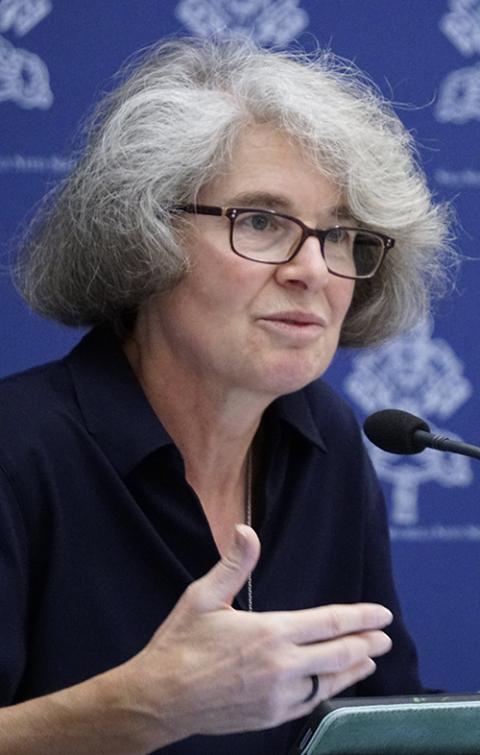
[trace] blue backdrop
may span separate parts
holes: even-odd
[[[478,263],[480,164],[480,0],[299,0],[51,0],[0,0],[0,224],[4,251],[1,262],[0,374],[6,374],[61,355],[81,336],[78,331],[65,329],[31,315],[13,290],[7,275],[8,245],[23,219],[49,186],[68,171],[72,136],[119,66],[134,51],[172,33],[209,34],[227,29],[250,33],[263,43],[287,45],[294,37],[309,49],[318,43],[356,61],[398,105],[400,116],[419,141],[421,160],[437,197],[454,201],[457,213],[458,246],[465,258],[455,293],[437,310],[434,321],[422,324],[410,335],[375,351],[339,354],[327,377],[349,399],[360,419],[376,409],[395,405],[414,411],[447,434],[480,443],[479,400],[480,379],[477,330],[480,271]],[[424,680],[431,686],[456,690],[480,689],[479,625],[480,621],[480,512],[478,463],[429,451],[420,456],[403,458],[372,452],[388,499],[396,576],[408,623],[419,647]]]

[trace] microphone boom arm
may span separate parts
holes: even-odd
[[[447,437],[430,433],[423,430],[416,430],[413,434],[414,441],[420,451],[427,447],[432,448],[437,450],[448,451],[475,458],[480,460],[480,448],[476,446],[453,440]]]

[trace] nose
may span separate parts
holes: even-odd
[[[321,252],[320,242],[318,238],[311,236],[304,241],[302,246],[295,256],[289,262],[278,265],[276,269],[277,280],[280,284],[298,288],[311,289],[322,288],[328,283],[330,276],[323,256]]]

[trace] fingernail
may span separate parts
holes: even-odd
[[[393,613],[388,609],[387,608],[382,606],[378,613],[379,617],[379,621],[380,621],[386,625],[390,624],[393,620]]]
[[[245,532],[244,528],[245,526],[241,524],[235,524],[235,534],[234,541],[236,548],[241,550],[244,548],[246,540]]]

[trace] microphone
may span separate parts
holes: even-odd
[[[446,451],[480,459],[480,447],[453,440],[447,437],[431,433],[429,425],[422,419],[404,411],[392,409],[386,409],[370,415],[364,422],[364,431],[367,437],[374,445],[387,452],[405,455],[420,453],[427,447],[442,451]]]

